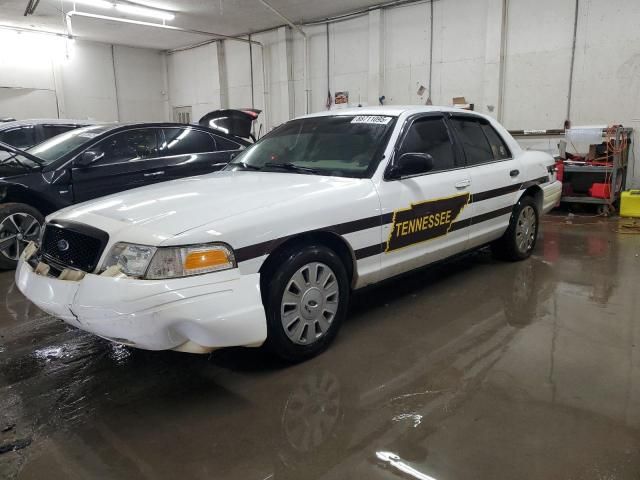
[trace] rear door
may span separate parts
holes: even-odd
[[[164,176],[163,164],[158,158],[158,128],[134,128],[112,134],[87,149],[95,152],[101,157],[95,162],[88,166],[79,166],[76,162],[72,168],[74,198],[76,202],[83,201],[156,182],[162,180]]]
[[[242,148],[240,144],[197,128],[175,126],[177,127],[165,127],[161,129],[161,142],[159,150],[159,155],[164,166],[165,179],[173,179],[204,174],[219,170],[229,162],[233,153],[238,151]]]
[[[512,209],[518,197],[521,184],[521,162],[513,157],[507,145],[488,120],[481,117],[454,113],[449,119],[458,140],[464,151],[472,185],[471,190],[472,197],[471,202],[472,217],[469,239],[469,249],[499,238],[507,228]]]

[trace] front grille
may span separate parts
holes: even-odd
[[[92,272],[96,267],[108,240],[108,235],[104,232],[95,228],[71,222],[54,222],[46,224],[40,251],[46,258],[62,266],[87,272]]]

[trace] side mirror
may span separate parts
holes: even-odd
[[[74,163],[80,167],[87,167],[101,159],[105,154],[101,152],[88,150],[84,152],[78,157],[76,159]]]
[[[388,173],[388,177],[394,179],[398,179],[409,176],[426,173],[434,169],[434,164],[433,158],[431,155],[423,153],[404,153],[397,159],[391,167]]]

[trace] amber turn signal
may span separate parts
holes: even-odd
[[[218,249],[209,250],[195,251],[189,253],[184,262],[184,266],[185,270],[193,270],[210,268],[212,267],[226,265],[232,263],[225,251]]]

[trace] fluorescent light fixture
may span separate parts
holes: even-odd
[[[110,9],[114,7],[114,3],[106,0],[72,0],[73,3],[99,8]]]
[[[125,13],[153,18],[168,21],[175,19],[172,13],[160,10],[153,9],[126,4],[119,3],[115,5],[116,10]]]

